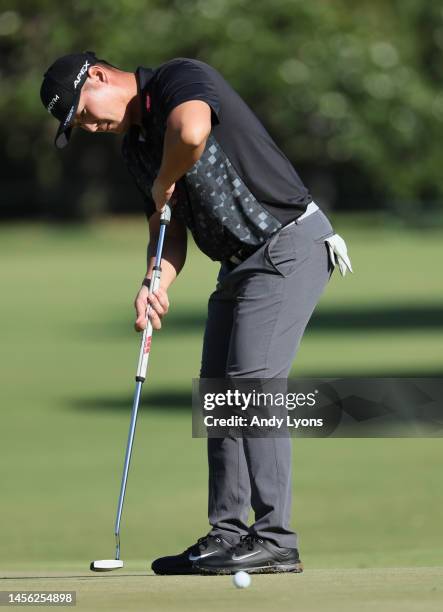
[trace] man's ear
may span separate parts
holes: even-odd
[[[95,66],[91,66],[88,70],[88,77],[94,82],[100,82],[107,83],[109,79],[106,71],[102,66],[96,65]]]

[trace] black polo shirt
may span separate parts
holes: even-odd
[[[312,198],[293,167],[248,106],[216,70],[203,62],[185,58],[177,58],[163,64],[156,69],[138,68],[136,74],[142,106],[142,129],[134,125],[124,137],[122,151],[129,168],[145,198],[147,217],[156,210],[151,195],[152,184],[160,168],[167,117],[174,107],[188,100],[203,100],[212,108],[212,129],[203,154],[196,164],[176,183],[173,214],[184,222],[191,231],[198,246],[212,259],[223,260],[240,251],[252,252],[282,226],[302,214]]]

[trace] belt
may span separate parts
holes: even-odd
[[[247,254],[246,252],[245,254],[241,248],[236,254],[231,256],[227,261],[235,266],[241,263],[247,259],[252,253]]]
[[[305,212],[292,222],[288,225],[290,225],[293,223],[299,224],[301,221],[318,210],[320,210],[319,209],[318,205],[314,202],[310,202],[307,207]]]
[[[310,202],[307,207],[304,213],[288,224],[284,228],[289,227],[294,224],[298,224],[304,219],[315,212],[319,209],[318,205],[314,202]],[[243,262],[250,254],[243,253],[241,248],[237,253],[228,258],[227,262],[228,260],[232,264],[237,265]]]

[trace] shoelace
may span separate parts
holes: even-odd
[[[248,534],[246,535],[241,537],[239,544],[236,545],[235,549],[236,549],[240,550],[247,546],[247,550],[252,550],[255,542],[262,543],[263,543],[263,540],[257,536],[253,534]]]
[[[209,540],[211,537],[215,539],[216,542],[221,542],[220,538],[213,536],[212,536],[207,535],[202,537],[197,540],[197,544],[198,548],[203,548],[203,550],[207,549],[209,545]]]
[[[203,536],[197,540],[197,544],[198,548],[202,547],[203,549],[207,549],[208,547],[208,536]]]

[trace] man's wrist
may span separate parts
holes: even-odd
[[[150,288],[151,280],[152,279],[148,278],[145,277],[142,282],[142,286],[144,286],[148,288],[148,289]]]

